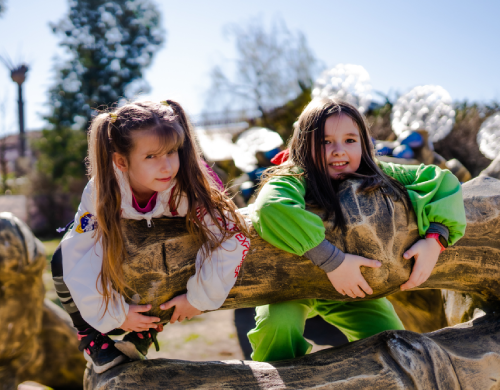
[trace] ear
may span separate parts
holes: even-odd
[[[128,170],[128,162],[126,158],[126,157],[119,153],[115,152],[114,151],[112,159],[114,163],[119,170],[123,172],[127,172]]]

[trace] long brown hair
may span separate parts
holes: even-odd
[[[189,120],[179,103],[168,99],[165,104],[149,102],[139,102],[127,104],[109,113],[103,113],[94,118],[90,127],[88,139],[89,146],[88,157],[88,177],[94,179],[94,191],[97,222],[97,240],[101,240],[103,251],[103,257],[101,273],[101,284],[105,307],[107,311],[112,294],[111,286],[120,294],[127,296],[126,289],[131,287],[125,283],[122,267],[123,262],[127,255],[121,226],[121,194],[119,184],[113,167],[113,152],[128,157],[134,146],[132,133],[136,131],[153,131],[160,139],[160,151],[178,150],[180,164],[173,195],[174,203],[170,207],[176,209],[183,195],[187,198],[188,208],[186,223],[189,233],[196,237],[202,247],[203,257],[207,256],[225,240],[237,232],[228,230],[229,220],[247,235],[247,230],[236,214],[236,206],[226,195],[224,191],[219,189],[201,160],[200,155]],[[202,218],[197,218],[197,208],[206,211],[221,233],[220,238],[213,234],[204,223]]]
[[[334,227],[345,229],[346,222],[342,212],[338,196],[338,189],[340,181],[352,177],[363,179],[357,191],[367,193],[381,188],[384,194],[396,200],[402,200],[406,209],[409,210],[410,201],[407,193],[403,185],[383,172],[376,163],[368,125],[363,115],[352,105],[343,101],[339,101],[328,98],[318,98],[311,101],[301,114],[295,126],[294,133],[288,145],[290,152],[289,159],[286,163],[265,172],[262,185],[275,176],[289,175],[304,176],[306,183],[306,202],[325,210],[324,220],[334,217]],[[325,147],[323,141],[325,137],[325,123],[328,118],[336,115],[345,115],[352,119],[358,128],[360,135],[362,154],[360,165],[356,172],[340,176],[336,181],[329,176],[325,152]],[[301,168],[302,172],[293,171],[295,167]]]

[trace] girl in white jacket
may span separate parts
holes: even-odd
[[[84,191],[72,228],[64,237],[52,260],[52,270],[57,292],[78,331],[80,346],[87,360],[94,364],[94,370],[100,373],[126,360],[143,358],[161,326],[159,318],[139,314],[150,309],[150,305],[129,305],[125,300],[127,286],[123,275],[122,264],[126,255],[120,222],[122,218],[146,220],[149,227],[154,228],[151,219],[164,216],[185,218],[190,233],[196,236],[202,245],[196,260],[196,273],[188,281],[187,292],[160,306],[164,310],[175,306],[171,322],[195,316],[206,310],[215,310],[222,305],[234,284],[249,247],[249,241],[245,221],[237,213],[236,207],[216,182],[214,175],[200,158],[188,119],[178,103],[168,100],[161,103],[141,102],[128,104],[112,112],[98,115],[90,126],[88,163],[90,180]],[[122,342],[115,342],[107,335],[123,333],[130,330]]]

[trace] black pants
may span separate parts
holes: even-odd
[[[79,331],[84,331],[90,328],[95,329],[85,321],[82,316],[72,298],[70,292],[63,279],[63,262],[61,246],[59,245],[54,254],[51,261],[52,276],[57,294],[65,311],[70,315],[74,327]],[[126,332],[118,328],[107,333],[113,335],[119,335]]]

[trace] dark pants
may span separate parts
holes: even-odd
[[[59,245],[52,258],[51,264],[52,276],[57,294],[65,311],[70,315],[74,326],[78,331],[82,332],[90,328],[94,329],[82,317],[71,296],[70,292],[63,279],[63,261],[61,248]],[[115,335],[119,335],[126,332],[120,329],[115,329],[107,334]]]

